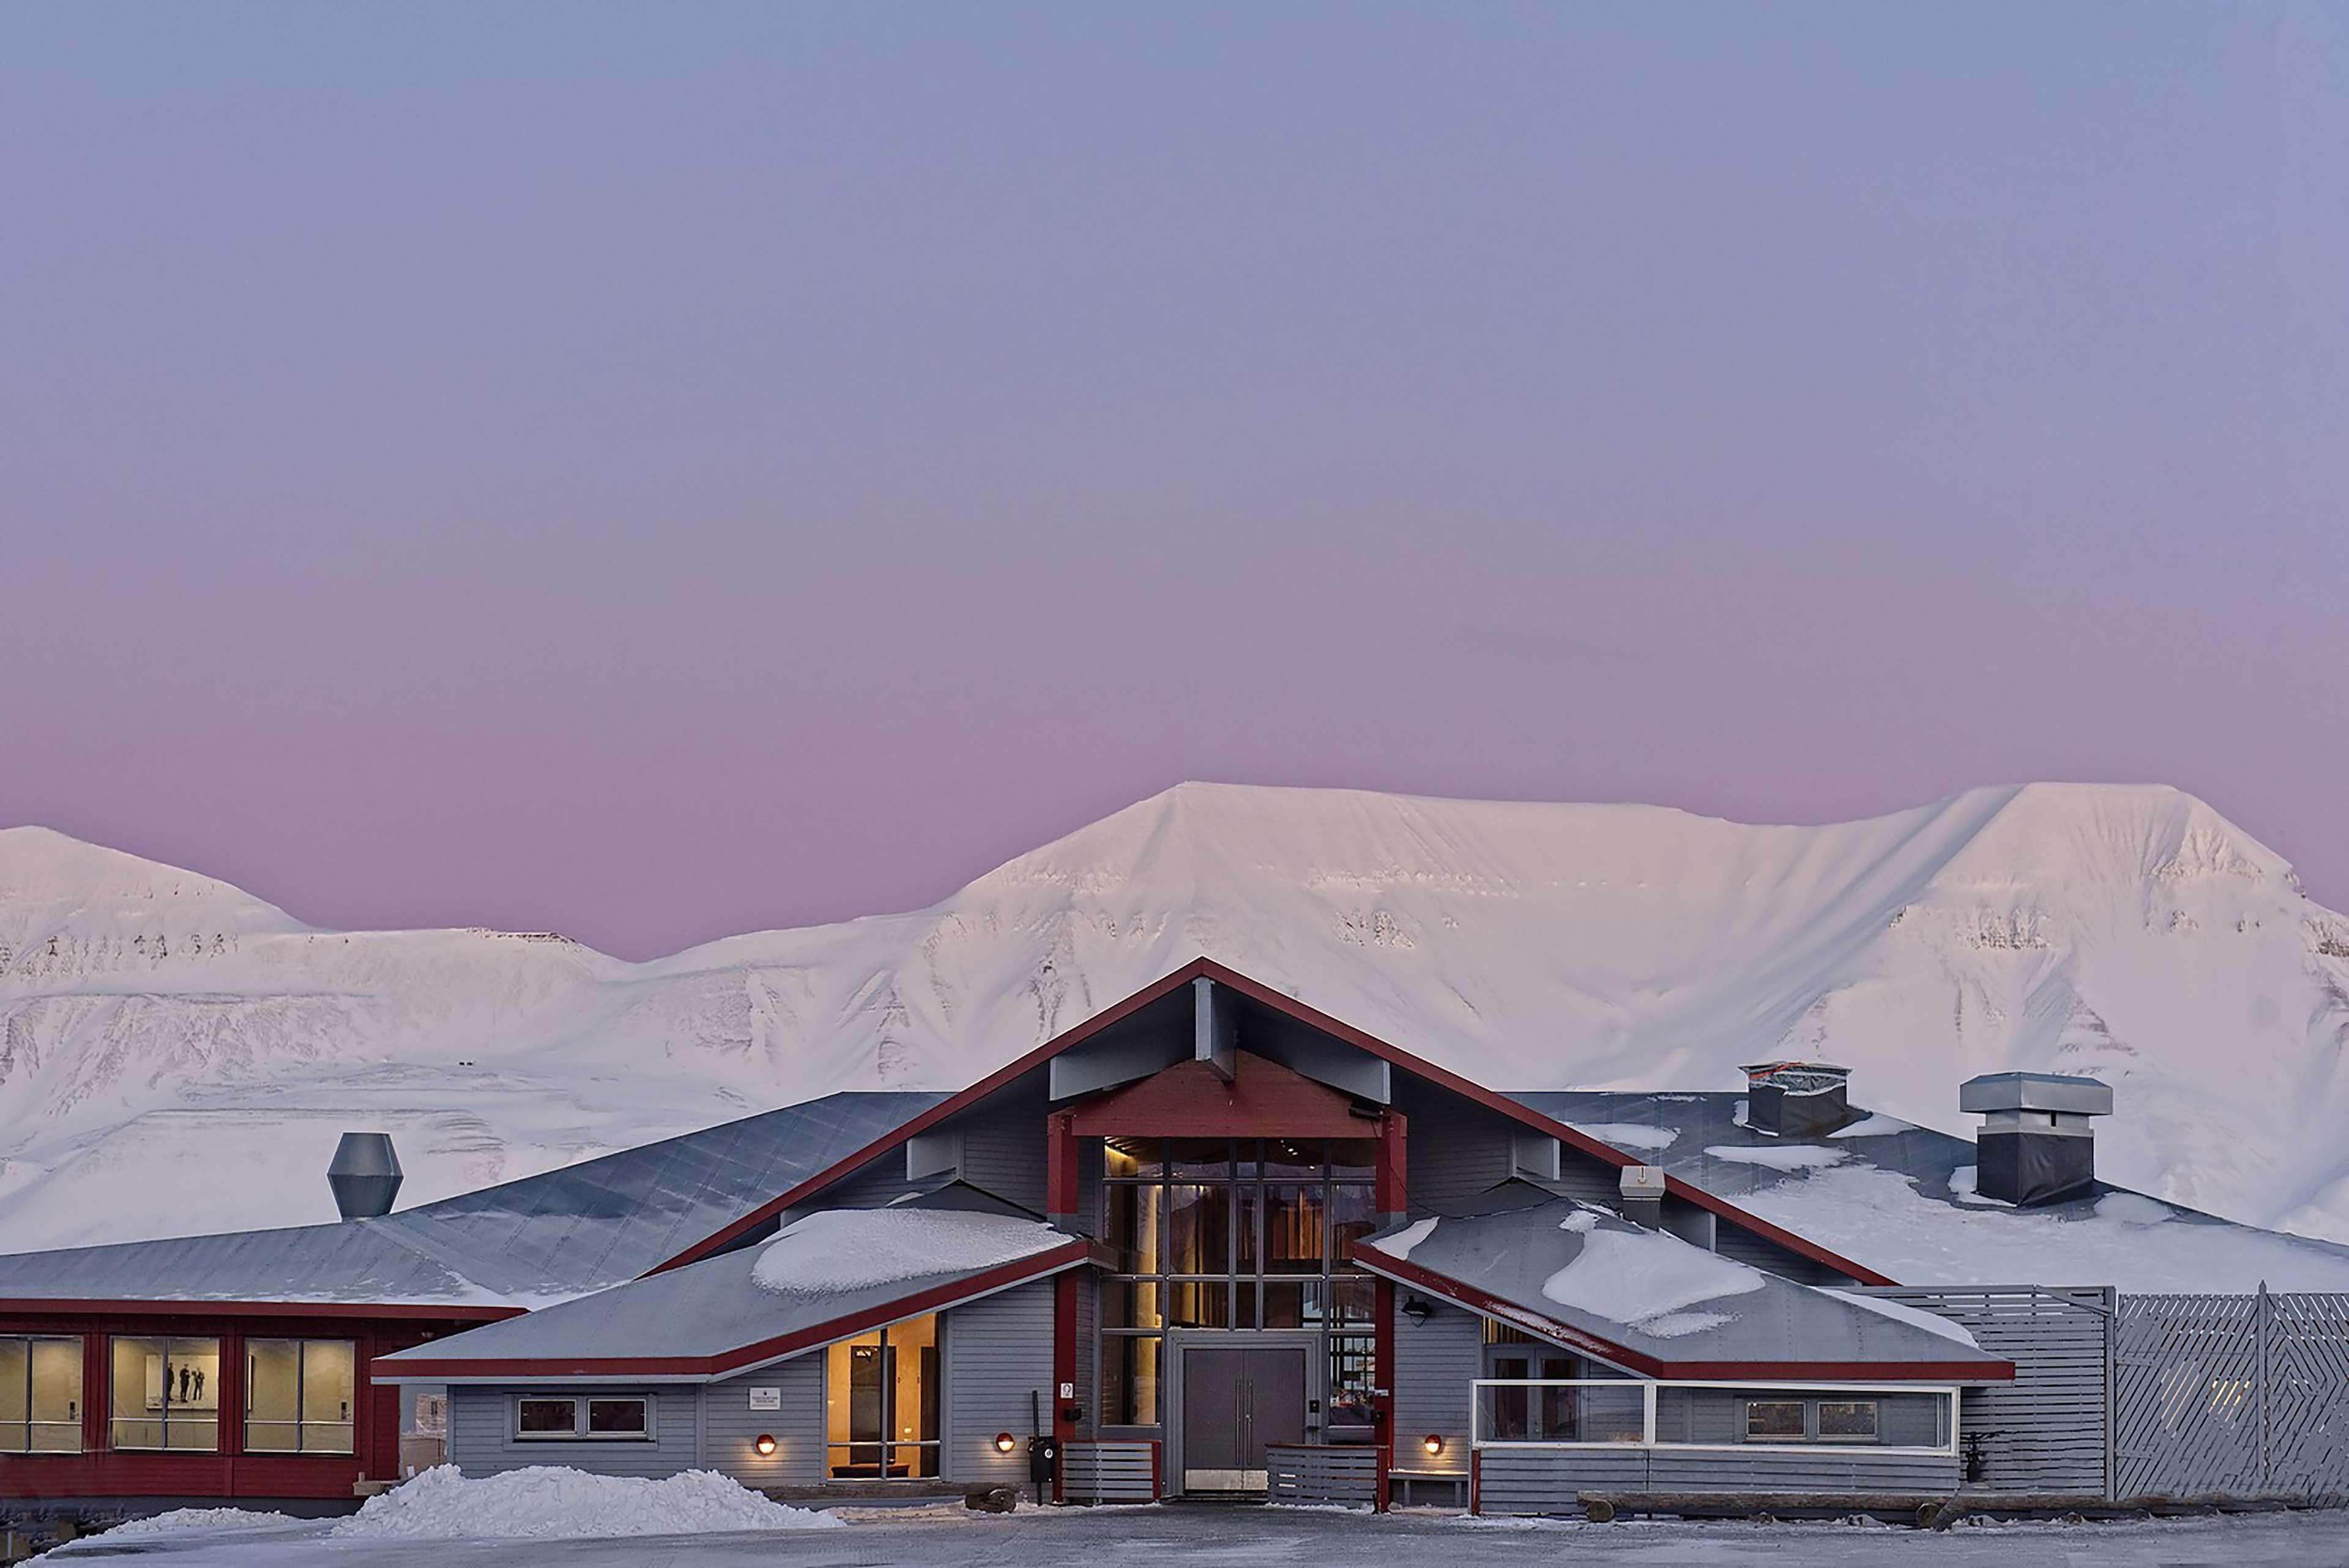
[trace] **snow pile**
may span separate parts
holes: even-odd
[[[1730,1319],[1714,1314],[1683,1314],[1682,1308],[1763,1289],[1766,1277],[1758,1271],[1699,1248],[1669,1234],[1644,1231],[1586,1228],[1580,1251],[1572,1262],[1546,1279],[1542,1294],[1559,1305],[1648,1333],[1671,1337],[1720,1326]]]
[[[480,931],[322,932],[222,882],[30,829],[0,832],[0,1249],[334,1220],[323,1171],[344,1128],[385,1127],[398,1137],[410,1205],[839,1088],[958,1088],[1204,953],[1404,1048],[1498,1088],[1734,1089],[1740,1063],[1800,1057],[1848,1063],[1857,1102],[1939,1131],[1970,1133],[1955,1085],[1978,1071],[2048,1068],[2104,1076],[2119,1103],[2097,1130],[2100,1171],[2169,1202],[2349,1237],[2349,1076],[2335,1066],[2349,1035],[2349,921],[2303,898],[2284,861],[2193,797],[2154,787],[2032,786],[1983,789],[1872,820],[1805,828],[1744,826],[1658,808],[1448,801],[1360,792],[1202,786],[1177,787],[1017,859],[923,911],[732,938],[647,964],[624,963],[560,939]]]
[[[272,1511],[255,1511],[225,1507],[180,1509],[128,1521],[105,1532],[108,1540],[126,1538],[188,1534],[214,1534],[227,1531],[263,1528],[296,1522],[290,1516]]]
[[[1913,1125],[1895,1118],[1880,1114],[1873,1114],[1827,1134],[1833,1139],[1850,1139],[1891,1135],[1914,1130]]]
[[[559,1467],[532,1467],[474,1480],[446,1465],[429,1470],[393,1490],[367,1500],[358,1512],[335,1524],[333,1536],[367,1538],[576,1539],[836,1527],[841,1522],[828,1514],[777,1503],[712,1470],[688,1470],[659,1480],[595,1475]]]
[[[1071,1239],[1041,1222],[1002,1214],[909,1208],[818,1212],[791,1224],[764,1244],[752,1270],[755,1283],[778,1293],[824,1294],[880,1286],[935,1274],[968,1272],[1007,1263],[1064,1244]]]
[[[1388,1240],[1376,1243],[1379,1250],[1398,1260],[1407,1260],[1413,1249],[1425,1241],[1437,1228],[1438,1221],[1435,1217],[1414,1222]]]
[[[1961,1324],[1934,1313],[1890,1300],[1846,1290],[1826,1288],[1826,1294],[1836,1295],[1862,1308],[1978,1350],[1982,1348],[1973,1335]]]
[[[1597,1124],[1568,1123],[1576,1130],[1620,1150],[1659,1150],[1670,1147],[1679,1137],[1677,1130],[1634,1123],[1602,1123]]]
[[[1836,1164],[1847,1157],[1846,1151],[1805,1145],[1791,1145],[1783,1147],[1710,1146],[1704,1151],[1708,1157],[1729,1161],[1761,1166],[1784,1171],[1820,1169]]]

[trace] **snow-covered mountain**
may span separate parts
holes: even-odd
[[[2306,900],[2284,861],[2198,799],[2166,788],[2044,785],[1982,789],[1886,818],[1818,828],[1751,827],[1644,806],[1462,802],[1356,792],[1182,785],[986,874],[927,911],[726,939],[656,962],[630,965],[558,938],[473,931],[344,933],[316,929],[227,884],[27,827],[0,836],[0,1250],[332,1218],[323,1168],[342,1129],[392,1130],[409,1173],[402,1202],[415,1202],[841,1088],[957,1088],[1203,952],[1480,1080],[1513,1088],[1733,1088],[1738,1062],[1798,1053],[1852,1065],[1855,1100],[1927,1125],[1964,1131],[1955,1085],[1972,1073],[2021,1067],[2099,1073],[2117,1088],[2119,1111],[2100,1129],[2105,1175],[2227,1216],[2349,1240],[2349,921]]]

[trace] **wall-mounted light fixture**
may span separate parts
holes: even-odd
[[[761,1456],[771,1456],[777,1449],[777,1440],[771,1434],[761,1433],[753,1439],[753,1449]]]
[[[999,1453],[1009,1454],[1014,1451],[1017,1446],[1016,1439],[1010,1432],[1005,1431],[998,1433],[994,1439],[994,1447]]]
[[[1416,1324],[1423,1323],[1431,1315],[1433,1309],[1432,1304],[1422,1298],[1413,1296],[1406,1300],[1402,1309],[1405,1316]]]
[[[1441,1435],[1430,1433],[1423,1439],[1423,1448],[1429,1456],[1441,1455],[1444,1447],[1444,1439]]]

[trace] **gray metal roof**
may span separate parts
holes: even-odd
[[[532,1305],[574,1296],[635,1277],[947,1098],[927,1092],[849,1092],[767,1112],[375,1219],[0,1256],[0,1299],[156,1300]]]
[[[955,1266],[895,1275],[876,1284],[781,1291],[761,1284],[752,1277],[764,1248],[750,1246],[459,1334],[374,1361],[376,1380],[398,1380],[406,1367],[412,1381],[467,1380],[466,1363],[481,1365],[477,1377],[505,1381],[533,1376],[626,1375],[611,1367],[516,1373],[514,1363],[626,1362],[639,1364],[643,1376],[695,1381],[802,1352],[859,1330],[838,1331],[843,1322],[886,1321],[895,1305],[1029,1260],[1040,1274],[1078,1265],[1083,1254],[1051,1261],[1057,1252],[1081,1240],[1051,1229],[1024,1211],[967,1187],[954,1185],[880,1211],[873,1219],[919,1211],[949,1226],[958,1221],[1013,1219],[1055,1246],[1038,1252],[1035,1241],[999,1245],[990,1234],[978,1238],[984,1256],[965,1248]],[[740,1364],[695,1369],[680,1363],[731,1357]],[[771,1357],[740,1352],[783,1344]]]
[[[1367,1267],[1402,1277],[1420,1270],[1466,1289],[1463,1301],[1527,1327],[1557,1325],[1629,1355],[1598,1354],[1631,1371],[1664,1376],[1746,1376],[1847,1377],[2002,1378],[2012,1374],[2006,1364],[1964,1342],[1848,1295],[1806,1286],[1713,1253],[1665,1233],[1643,1229],[1604,1211],[1520,1184],[1513,1204],[1505,1191],[1485,1213],[1414,1222],[1381,1233],[1357,1248]]]

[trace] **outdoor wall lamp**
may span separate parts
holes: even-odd
[[[1010,1433],[1006,1431],[998,1433],[994,1439],[994,1447],[999,1453],[1007,1454],[1012,1453],[1017,1446],[1015,1437]]]
[[[1408,1299],[1402,1309],[1404,1315],[1415,1324],[1423,1323],[1432,1315],[1433,1305],[1425,1300],[1415,1296]]]
[[[754,1450],[761,1456],[771,1456],[777,1449],[777,1440],[771,1434],[761,1433],[753,1440]]]
[[[1444,1439],[1440,1434],[1429,1434],[1423,1439],[1423,1448],[1429,1456],[1441,1455],[1444,1447]]]

